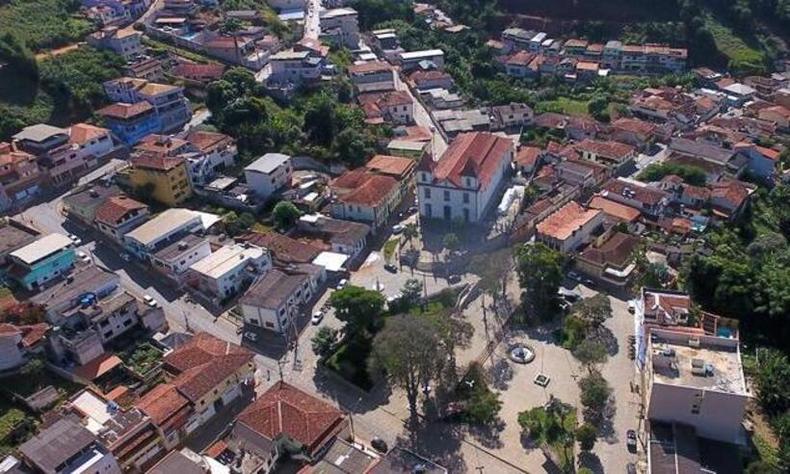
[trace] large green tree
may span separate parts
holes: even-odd
[[[535,311],[540,318],[547,319],[553,317],[557,312],[558,298],[557,293],[563,279],[562,268],[563,257],[558,252],[541,243],[535,244],[525,244],[516,250],[516,268],[522,290],[525,306]]]
[[[436,326],[427,319],[419,316],[405,314],[388,317],[383,329],[374,337],[371,356],[369,361],[371,372],[384,373],[392,384],[401,388],[406,392],[411,420],[416,421],[418,414],[417,402],[421,391],[441,374],[446,357],[440,346],[440,337]]]
[[[333,292],[329,301],[335,310],[337,318],[346,323],[346,333],[350,338],[363,337],[371,333],[379,325],[384,308],[385,300],[380,292],[351,285],[340,290]]]

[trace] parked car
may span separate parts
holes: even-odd
[[[131,256],[127,253],[122,253],[120,258],[126,262],[130,262],[131,260]]]
[[[258,339],[258,335],[255,333],[251,331],[245,331],[243,337],[251,341],[252,342],[256,342]]]
[[[318,325],[322,320],[324,316],[324,315],[323,311],[319,310],[319,311],[314,312],[311,319],[311,323],[314,325]]]
[[[635,301],[631,300],[629,301],[628,302],[628,312],[630,313],[634,313],[636,309],[636,305]]]
[[[637,474],[637,470],[636,467],[634,463],[628,463],[626,467],[627,471],[627,474]]]
[[[384,265],[384,269],[390,272],[391,273],[397,273],[397,268],[394,264],[388,263]]]
[[[626,435],[627,443],[627,447],[630,452],[636,452],[637,448],[637,436],[635,430],[632,430],[632,429],[627,431]]]
[[[153,297],[147,294],[143,297],[145,304],[151,307],[156,307],[158,303],[157,302]]]
[[[403,232],[405,227],[403,225],[399,224],[392,226],[392,233],[397,235]]]
[[[69,238],[72,242],[74,246],[80,246],[82,243],[81,239],[77,236],[73,234],[69,234],[68,236]]]
[[[408,214],[412,215],[417,213],[418,212],[418,208],[416,206],[412,206],[408,208]]]
[[[569,271],[571,272],[568,272],[567,277],[578,282],[582,282],[582,276],[577,273],[573,271]]]
[[[338,290],[343,289],[347,284],[348,283],[347,279],[342,279],[337,283],[336,288]]]
[[[90,258],[86,253],[82,251],[78,251],[77,253],[76,251],[76,255],[79,260],[86,263],[90,262]]]
[[[455,274],[448,276],[448,279],[447,279],[450,284],[455,284],[460,282],[461,281],[461,277],[459,275]]]

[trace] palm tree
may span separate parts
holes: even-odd
[[[410,223],[405,226],[403,234],[410,244],[410,246],[413,250],[414,246],[412,239],[418,237],[419,233],[416,223]]]

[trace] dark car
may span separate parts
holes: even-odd
[[[455,274],[454,275],[450,275],[447,279],[450,284],[455,284],[460,282],[461,281],[461,277],[459,275]]]
[[[634,452],[636,452],[637,448],[637,436],[635,430],[628,430],[626,434],[627,446],[629,451],[633,453]]]
[[[375,437],[371,440],[370,444],[374,449],[382,453],[386,453],[388,451],[388,447],[387,443],[383,440],[377,437]]]
[[[397,273],[397,267],[393,264],[392,264],[389,263],[384,265],[384,269],[392,273]]]
[[[637,470],[636,467],[634,463],[628,463],[626,467],[627,471],[627,474],[637,474]]]

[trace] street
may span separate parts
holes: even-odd
[[[309,0],[306,7],[304,26],[304,32],[303,39],[309,39],[318,40],[320,33],[320,11],[322,7],[321,0]]]
[[[420,101],[416,99],[408,85],[401,80],[400,75],[395,73],[395,84],[396,90],[404,91],[408,93],[414,104],[414,119],[416,124],[431,131],[433,135],[432,144],[434,159],[438,159],[444,152],[447,148],[448,144],[439,130],[439,125],[434,122],[429,112]]]

